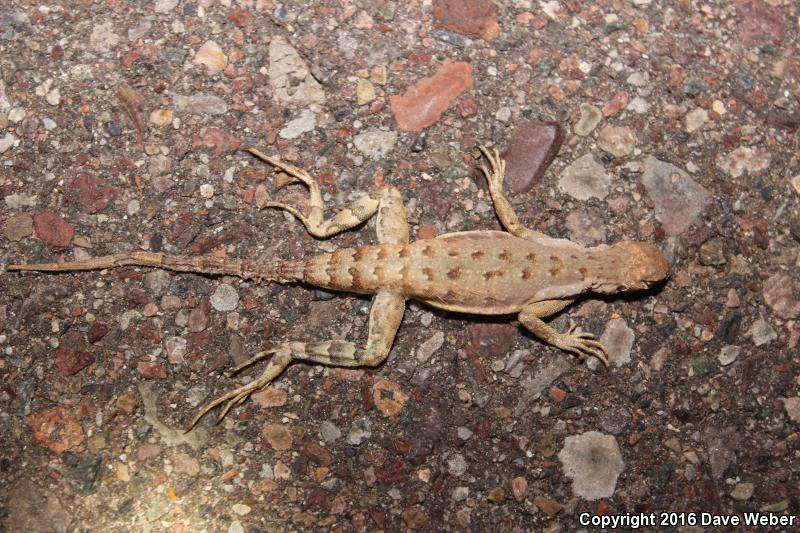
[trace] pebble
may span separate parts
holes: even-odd
[[[699,221],[701,214],[710,203],[711,198],[707,190],[696,182],[684,171],[678,167],[669,163],[661,161],[652,156],[646,156],[644,163],[644,170],[642,181],[648,194],[655,204],[655,215],[668,235],[675,236],[679,235],[685,231],[693,224]]]
[[[602,118],[602,114],[600,109],[590,104],[584,103],[580,105],[580,116],[573,129],[574,133],[579,136],[588,136],[596,127],[600,122]]]
[[[718,360],[722,366],[726,366],[734,362],[738,357],[742,351],[741,347],[733,345],[725,345],[720,351],[718,355]]]
[[[10,132],[6,132],[4,136],[0,138],[0,154],[4,153],[14,146],[16,141],[16,137],[12,134]]]
[[[206,66],[209,74],[218,73],[225,69],[228,63],[228,58],[218,44],[212,40],[208,40],[199,48],[194,57],[193,63]]]
[[[763,282],[762,293],[765,302],[774,312],[778,317],[786,319],[792,319],[800,316],[800,301],[797,297],[800,292],[800,285],[788,274],[780,273],[772,276]]]
[[[433,14],[433,27],[454,32],[465,36],[481,38],[486,41],[490,41],[499,35],[500,29],[497,19],[497,13],[493,3],[481,0],[433,0],[432,10]]]
[[[252,509],[251,507],[245,504],[232,504],[231,509],[235,515],[244,516],[250,513]]]
[[[235,152],[241,144],[241,140],[235,135],[224,129],[213,127],[204,127],[198,134],[193,137],[192,144],[192,148],[204,147],[212,149],[215,155],[221,155]]]
[[[627,110],[630,110],[638,114],[643,114],[647,113],[650,109],[651,105],[648,101],[641,97],[638,96],[633,99],[630,102],[626,107]]]
[[[450,455],[447,460],[448,471],[450,475],[455,477],[459,477],[465,474],[467,470],[468,466],[467,462],[462,454],[455,453]]]
[[[280,103],[289,104],[300,106],[312,104],[322,104],[325,100],[325,94],[323,88],[312,75],[307,65],[295,48],[290,45],[283,36],[277,35],[271,38],[268,51],[269,61],[268,75],[275,99]]]
[[[200,308],[194,308],[188,314],[188,320],[186,324],[190,332],[199,332],[205,330],[208,324],[208,315]],[[176,324],[179,318],[176,315]]]
[[[603,166],[596,162],[592,154],[587,153],[574,161],[564,169],[559,178],[558,185],[560,190],[580,201],[585,201],[592,197],[603,199],[607,196],[610,190],[612,178],[605,170]]]
[[[623,366],[631,361],[630,353],[635,339],[635,333],[627,324],[623,318],[614,318],[607,323],[603,333],[600,338],[600,342],[606,347],[607,355],[610,364],[618,366]]]
[[[685,132],[691,133],[699,129],[705,125],[709,118],[708,113],[704,108],[696,108],[687,113],[685,117]]]
[[[128,202],[126,208],[126,212],[129,216],[133,216],[137,214],[140,210],[140,203],[138,199],[133,199]]]
[[[3,226],[3,235],[8,239],[15,242],[34,234],[33,218],[28,213],[18,213],[9,217],[5,222]]]
[[[89,38],[89,44],[92,49],[99,52],[107,52],[118,45],[120,39],[119,34],[115,29],[112,22],[105,22],[107,23],[95,25]]]
[[[453,100],[465,90],[473,85],[474,81],[472,76],[473,68],[471,64],[462,62],[452,62],[447,58],[432,77],[424,78],[409,88],[401,95],[394,95],[389,98],[391,110],[401,131],[420,131],[438,120]]]
[[[65,248],[70,244],[74,235],[74,230],[72,226],[60,217],[51,211],[47,210],[36,214],[34,218],[34,226],[37,237],[47,246],[54,248]]]
[[[112,187],[104,180],[92,174],[82,173],[69,182],[69,190],[71,199],[76,201],[82,212],[88,214],[94,214],[103,211],[111,201],[115,199],[117,195],[116,190]]]
[[[197,114],[204,114],[217,115],[227,113],[228,107],[225,101],[221,98],[210,94],[199,93],[187,96],[176,94],[173,95],[173,105],[176,111]]]
[[[368,79],[361,78],[357,81],[356,90],[356,100],[358,105],[364,105],[376,99],[377,97],[376,91],[374,86]]]
[[[517,502],[522,502],[526,497],[528,493],[528,484],[527,480],[523,477],[519,476],[512,479],[511,482],[511,488],[512,494],[514,498]]]
[[[316,126],[316,114],[307,108],[300,111],[300,115],[286,124],[286,126],[279,131],[279,136],[283,139],[295,139],[308,132],[313,131]]]
[[[558,456],[562,464],[565,475],[572,480],[572,488],[575,495],[590,501],[611,497],[615,491],[617,480],[624,468],[624,464],[620,450],[615,438],[596,431],[588,431],[578,435],[570,435],[565,438],[564,445]]]
[[[770,166],[771,157],[767,152],[757,147],[750,147],[742,146],[725,155],[721,153],[717,156],[716,165],[735,178],[743,175],[745,171],[752,175],[756,175]]]
[[[506,151],[501,154],[506,163],[505,184],[509,189],[515,192],[526,192],[538,183],[557,154],[565,137],[565,131],[558,122],[524,121],[515,126]]]
[[[168,361],[172,364],[180,364],[184,362],[184,358],[187,351],[187,341],[183,337],[173,336],[167,338],[165,341],[165,348]]]
[[[605,242],[607,235],[607,230],[603,217],[593,211],[587,212],[578,209],[570,212],[566,219],[566,227],[569,232],[570,240],[577,242],[585,246],[593,246]]]
[[[54,130],[57,126],[57,123],[52,119],[48,117],[44,117],[42,120],[42,124],[44,128],[46,131],[50,131]],[[0,148],[0,154],[3,151],[1,147]],[[2,140],[0,140],[0,145],[2,142]]]
[[[418,361],[423,362],[429,360],[432,355],[442,347],[445,339],[443,331],[437,331],[432,336],[422,343],[419,346],[416,351],[416,357]]]
[[[702,265],[709,266],[719,266],[724,265],[727,261],[724,252],[724,243],[722,238],[714,238],[702,244],[698,251],[698,260]]]
[[[376,160],[383,158],[392,151],[396,143],[398,136],[397,132],[393,131],[386,131],[374,128],[372,128],[355,136],[353,140],[355,147],[363,154],[371,159]]]
[[[152,176],[162,176],[170,173],[172,168],[172,160],[167,156],[159,154],[149,158],[148,169],[148,173]]]
[[[25,207],[35,207],[37,203],[37,197],[32,195],[33,196],[28,196],[20,194],[10,194],[4,198],[7,207],[11,209],[17,209]]]
[[[792,421],[796,423],[800,423],[800,397],[792,397],[783,399],[784,409],[786,410],[787,414]]]
[[[47,103],[52,106],[57,106],[60,104],[61,98],[60,92],[58,88],[54,88],[47,93],[45,97]]]
[[[155,13],[159,13],[164,14],[171,12],[178,4],[180,0],[156,0],[153,10],[154,8]]]
[[[768,344],[777,339],[777,334],[766,319],[762,316],[755,320],[745,335],[751,338],[756,347]]]
[[[467,440],[471,439],[474,433],[468,428],[463,426],[459,426],[457,429],[457,434],[459,438],[463,441],[467,441]]]
[[[16,124],[22,121],[27,115],[27,113],[25,109],[21,107],[13,107],[8,113],[7,117],[9,122]]]
[[[261,407],[266,408],[279,407],[285,405],[287,398],[287,394],[284,389],[280,389],[270,386],[251,395],[251,397],[255,404]],[[239,337],[232,337],[232,339]]]
[[[633,132],[630,128],[624,127],[606,126],[598,133],[597,144],[602,150],[620,158],[628,155],[632,152],[636,142],[636,138]]]
[[[226,312],[233,311],[237,307],[239,300],[239,295],[235,288],[228,284],[222,283],[217,288],[210,299],[212,307],[217,311]]]
[[[173,118],[173,112],[168,109],[156,109],[150,113],[149,118],[150,123],[158,127],[165,127],[172,124]]]
[[[334,442],[340,438],[342,434],[341,430],[332,422],[328,420],[326,420],[320,423],[320,436],[326,443],[330,443]]]
[[[205,199],[209,199],[213,197],[215,193],[214,186],[210,184],[205,183],[205,184],[200,185],[199,190],[200,196]]]
[[[266,424],[263,428],[262,433],[274,450],[286,450],[291,448],[293,441],[293,436],[285,424]]]
[[[754,492],[754,487],[753,483],[746,482],[742,482],[735,485],[730,494],[734,500],[743,501],[747,500],[751,498]]]

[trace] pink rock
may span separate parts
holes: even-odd
[[[492,357],[494,358],[504,356],[515,344],[517,340],[517,328],[509,324],[473,323],[468,326],[469,345],[476,354],[481,357]]]
[[[255,20],[254,15],[248,11],[240,8],[237,8],[228,13],[228,19],[232,21],[236,26],[240,27],[245,27],[253,24]]]
[[[612,99],[603,106],[602,112],[605,117],[611,117],[616,115],[627,105],[629,97],[627,92],[621,91],[613,95]]]
[[[137,366],[139,373],[143,376],[148,378],[163,379],[167,378],[166,370],[163,364],[143,361],[140,361]]]
[[[789,274],[777,274],[770,277],[764,282],[762,292],[764,300],[779,318],[790,319],[800,316],[800,301],[795,297],[798,293],[798,286]]]
[[[501,156],[507,161],[505,183],[513,192],[524,192],[530,190],[541,178],[557,153],[564,139],[565,132],[558,122],[526,121],[515,127],[508,148]]]
[[[512,493],[515,499],[519,502],[523,501],[527,495],[528,491],[528,485],[527,480],[523,477],[515,477],[511,482]]]
[[[473,67],[469,63],[445,61],[433,76],[419,80],[416,84],[408,88],[403,95],[395,95],[390,97],[390,106],[400,129],[404,131],[419,131],[436,122],[454,99],[462,92],[474,83],[472,76]]]
[[[204,127],[199,134],[194,136],[192,143],[192,148],[204,147],[212,149],[216,155],[222,155],[237,150],[241,143],[240,139],[234,135],[224,130],[214,127]]]
[[[56,362],[56,366],[62,375],[67,376],[74,375],[93,363],[95,359],[93,355],[87,350],[81,334],[77,331],[73,330],[68,332],[59,339],[59,346],[55,354]]]
[[[734,3],[740,18],[739,36],[745,44],[750,44],[756,41],[780,41],[784,28],[784,14],[779,7],[771,7],[759,0],[736,0]]]
[[[464,35],[482,38],[486,41],[490,41],[499,34],[499,28],[497,20],[497,14],[493,4],[483,0],[433,0],[433,23],[434,27],[455,32]]]
[[[97,213],[106,208],[109,202],[116,198],[116,191],[102,179],[91,174],[83,173],[80,174],[70,182],[71,195],[78,205],[82,212],[89,214]]]
[[[74,233],[72,226],[50,210],[46,210],[37,214],[34,218],[34,225],[37,236],[43,241],[45,245],[55,248],[62,248],[66,247],[71,243]]]

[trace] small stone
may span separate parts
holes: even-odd
[[[516,328],[508,324],[472,323],[467,326],[467,334],[470,349],[479,357],[488,358],[502,357],[517,343],[517,332]]]
[[[498,486],[493,488],[488,491],[487,495],[487,499],[491,502],[495,504],[502,503],[505,498],[505,491],[502,487]]]
[[[388,131],[372,128],[355,136],[353,140],[355,147],[363,154],[371,159],[376,160],[383,158],[394,148],[398,135],[396,131]]]
[[[434,353],[440,349],[444,342],[444,333],[438,330],[435,334],[425,341],[417,348],[416,355],[417,360],[421,362],[427,361]]]
[[[777,334],[766,319],[764,317],[760,316],[751,326],[749,330],[747,331],[746,336],[750,337],[756,346],[760,346],[768,344],[777,339]]]
[[[716,238],[705,242],[700,247],[698,253],[698,260],[702,265],[709,266],[720,266],[726,264],[726,258],[724,254],[724,243],[722,238]]]
[[[215,127],[204,127],[198,134],[193,137],[192,144],[193,148],[203,147],[212,149],[215,155],[222,155],[235,152],[241,144],[241,140],[235,135],[226,130]]]
[[[187,453],[179,452],[172,457],[172,463],[176,474],[184,475],[190,477],[196,477],[200,472],[200,464],[198,460]]]
[[[4,136],[0,138],[0,154],[4,153],[14,146],[16,141],[16,137],[12,134],[10,132],[6,132]]]
[[[631,361],[630,353],[635,339],[634,331],[629,327],[623,318],[616,318],[611,320],[607,323],[604,331],[599,340],[604,345],[608,357],[609,363],[618,366],[623,366]]]
[[[390,97],[390,107],[400,130],[405,131],[419,131],[436,122],[455,98],[474,83],[472,76],[473,68],[470,63],[445,61],[433,76],[419,80],[416,84],[410,87],[401,95],[394,95]]]
[[[342,434],[340,429],[332,422],[325,420],[320,425],[320,435],[325,442],[330,443],[334,442],[341,437]]]
[[[143,377],[155,379],[167,379],[167,374],[166,369],[163,364],[144,361],[140,361],[137,365],[137,370]]]
[[[159,176],[171,173],[172,160],[169,157],[161,154],[157,154],[149,159],[148,172],[151,176]]]
[[[190,332],[196,333],[205,330],[208,324],[208,315],[200,308],[196,308],[189,311],[187,326]]]
[[[689,112],[685,117],[685,129],[689,134],[701,128],[709,119],[707,111],[702,108],[696,108]]]
[[[612,177],[606,173],[605,168],[595,161],[592,153],[587,153],[576,160],[566,167],[559,178],[558,186],[561,190],[580,201],[585,201],[592,197],[603,199],[608,195],[611,185]]]
[[[449,456],[447,460],[448,470],[449,474],[455,477],[459,477],[465,474],[468,468],[468,465],[463,455],[455,453]]]
[[[510,108],[506,106],[502,106],[504,107],[499,108],[495,114],[495,119],[502,123],[507,123],[511,118],[512,113]]]
[[[154,8],[155,13],[159,13],[164,14],[171,12],[178,4],[180,0],[156,0],[153,10]]]
[[[621,110],[625,108],[628,103],[629,96],[626,91],[619,91],[601,109],[603,116],[608,117],[616,116]]]
[[[459,426],[457,429],[457,434],[459,438],[463,441],[467,441],[467,440],[471,439],[474,433],[468,428],[463,426]]]
[[[604,218],[593,211],[589,212],[585,212],[581,210],[574,210],[566,217],[566,225],[571,240],[585,246],[593,246],[605,242],[607,235],[607,231]]]
[[[291,448],[293,440],[291,433],[285,425],[281,424],[266,424],[263,429],[262,433],[274,450],[286,450]]]
[[[269,61],[268,74],[270,82],[274,92],[274,98],[280,103],[301,106],[314,103],[321,104],[325,101],[325,94],[320,84],[314,78],[305,62],[295,48],[290,45],[283,36],[277,35],[271,38],[268,51]]]
[[[407,527],[413,530],[422,529],[427,524],[429,520],[428,516],[423,509],[417,506],[413,506],[403,511],[401,516]]]
[[[8,239],[12,241],[19,241],[24,238],[33,235],[34,232],[33,219],[28,213],[17,213],[8,218],[5,222],[3,228],[3,235]]]
[[[788,416],[792,421],[796,423],[800,423],[800,397],[791,397],[783,399],[783,404]]]
[[[13,107],[8,113],[7,118],[10,123],[16,124],[22,121],[27,116],[27,112],[24,108],[20,107]]]
[[[738,357],[742,351],[741,347],[733,345],[725,345],[721,350],[718,356],[718,360],[722,366],[726,366],[734,362]]]
[[[283,139],[295,139],[308,132],[313,131],[316,126],[316,114],[307,108],[300,111],[300,116],[288,122],[285,127],[279,131],[279,136]]]
[[[168,337],[165,341],[165,347],[168,361],[172,364],[180,364],[184,362],[185,355],[187,351],[187,341],[182,337],[172,336],[174,337]]]
[[[111,201],[115,199],[117,195],[116,190],[105,182],[103,179],[92,174],[82,173],[69,182],[70,195],[71,199],[77,203],[83,213],[90,214],[95,214],[105,209]]]
[[[528,484],[525,478],[520,476],[512,479],[511,484],[511,488],[513,496],[517,502],[522,502],[526,497],[528,493]]]
[[[599,108],[590,104],[584,103],[580,105],[580,113],[581,115],[573,130],[576,135],[582,136],[588,136],[596,127],[602,119],[602,114]]]
[[[228,63],[228,58],[217,43],[212,40],[207,40],[198,50],[193,60],[194,64],[206,65],[209,74],[213,74],[224,70]]]
[[[376,99],[377,95],[374,85],[368,80],[363,78],[360,78],[357,83],[356,88],[356,100],[358,105],[364,105]]]
[[[753,483],[745,482],[741,483],[737,483],[732,490],[730,494],[734,500],[744,501],[751,498],[754,492],[754,487]]]
[[[557,501],[551,499],[541,495],[536,495],[533,501],[537,508],[538,508],[549,517],[552,517],[556,515],[561,511],[562,507]]]
[[[716,161],[716,165],[735,178],[740,177],[746,171],[751,175],[756,175],[769,168],[770,164],[771,156],[766,150],[756,147],[750,147],[742,146],[727,154],[718,154]]]
[[[681,169],[671,164],[659,160],[649,155],[644,162],[644,170],[642,181],[647,192],[655,204],[655,217],[660,221],[668,235],[675,236],[679,235],[685,231],[694,223],[698,221],[702,212],[711,201],[710,194]]]
[[[95,25],[89,38],[89,43],[90,47],[99,52],[107,52],[116,47],[120,40],[119,34],[114,28],[112,22],[105,22],[107,23]]]
[[[763,282],[762,294],[765,302],[775,313],[779,318],[790,319],[797,318],[800,314],[800,301],[797,297],[800,292],[800,284],[796,283],[792,277],[787,274],[780,273],[772,276]]]
[[[86,347],[81,334],[75,330],[70,330],[59,339],[59,346],[55,354],[56,366],[62,375],[67,376],[74,375],[90,365],[96,361],[94,355],[90,353]]]
[[[397,383],[387,379],[382,379],[373,386],[373,399],[378,410],[385,416],[395,416],[401,411],[409,396],[405,394]]]
[[[590,501],[611,497],[614,493],[618,477],[625,467],[616,439],[612,436],[595,431],[589,431],[579,435],[572,435],[565,438],[564,446],[557,456],[563,465],[565,475],[571,479],[573,492],[578,496]]]
[[[226,312],[233,311],[237,307],[239,300],[239,295],[235,288],[228,284],[223,284],[219,285],[210,299],[213,308],[218,311]]]
[[[60,92],[58,88],[54,88],[47,93],[45,97],[47,103],[52,106],[57,106],[60,104],[61,98]]]
[[[630,128],[624,127],[606,126],[599,132],[597,140],[598,147],[616,157],[623,157],[629,155],[633,150],[636,140],[635,136]]]
[[[87,331],[87,339],[89,343],[94,343],[99,341],[105,336],[109,329],[108,325],[105,324],[98,321],[94,321]]]
[[[267,408],[280,407],[286,404],[287,394],[285,390],[276,388],[271,386],[251,395],[253,401],[258,407]]]
[[[158,127],[164,127],[168,126],[172,124],[173,118],[173,112],[168,109],[158,109],[151,112],[149,116],[149,121],[154,125]]]
[[[228,107],[224,100],[214,95],[199,93],[189,96],[185,96],[177,94],[173,94],[173,105],[177,111],[198,114],[207,114],[214,115],[227,113]]]
[[[209,199],[213,197],[215,193],[213,185],[209,184],[202,184],[199,188],[199,192],[201,197],[205,199]]]
[[[538,183],[557,154],[564,139],[565,131],[558,122],[525,121],[515,127],[507,149],[501,156],[506,162],[505,183],[508,188],[515,192],[526,192]]]
[[[634,112],[638,114],[644,114],[648,112],[651,106],[651,105],[648,101],[641,97],[638,96],[633,99],[630,102],[627,106],[626,109]]]
[[[500,29],[497,20],[497,13],[493,3],[480,0],[434,0],[432,8],[433,14],[433,24],[435,28],[451,31],[465,36],[481,38],[486,41],[490,41],[499,35]]]
[[[141,206],[139,200],[135,199],[131,199],[126,207],[126,212],[129,216],[133,216],[137,214],[140,210]]]
[[[70,244],[74,235],[74,230],[71,225],[51,211],[43,211],[36,214],[34,218],[34,225],[36,234],[41,241],[46,245],[53,248],[65,248]]]

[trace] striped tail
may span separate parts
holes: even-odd
[[[140,251],[113,255],[102,256],[80,261],[57,263],[14,264],[6,266],[6,271],[27,271],[60,272],[104,269],[125,266],[139,266],[160,268],[173,271],[236,276],[245,279],[254,279],[281,282],[288,282],[301,279],[303,274],[303,262],[278,260],[263,262],[256,262],[248,260],[224,258],[206,255],[198,256],[180,256]]]

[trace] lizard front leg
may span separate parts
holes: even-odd
[[[521,310],[518,317],[521,323],[536,336],[545,342],[577,356],[581,360],[588,354],[596,357],[608,367],[608,363],[605,353],[605,349],[601,343],[596,340],[594,335],[588,332],[574,333],[574,327],[565,333],[560,333],[540,319],[555,314],[571,304],[574,300],[548,300],[527,305]]]
[[[356,226],[369,219],[380,209],[391,208],[389,204],[398,204],[402,209],[402,199],[398,190],[393,187],[384,187],[358,199],[337,213],[330,219],[324,219],[324,205],[319,185],[306,171],[268,156],[254,148],[245,148],[248,152],[303,182],[309,189],[309,213],[305,215],[295,208],[286,204],[278,202],[267,202],[263,206],[285,210],[292,214],[302,222],[310,234],[318,238],[326,238]],[[403,229],[393,227],[385,228],[378,224],[379,241],[382,230],[394,233]],[[401,226],[405,227],[405,216],[403,212]],[[391,220],[387,219],[386,223],[391,224]],[[405,238],[407,243],[407,228]]]
[[[405,309],[405,297],[397,291],[383,290],[377,293],[373,299],[370,315],[368,339],[364,348],[360,348],[351,342],[335,340],[308,343],[295,341],[282,343],[271,349],[261,352],[232,371],[234,373],[270,355],[274,355],[260,376],[251,382],[235,389],[209,403],[200,410],[190,424],[188,431],[210,410],[223,403],[227,402],[219,416],[218,421],[222,419],[232,408],[246,400],[252,393],[269,385],[293,360],[304,360],[331,366],[350,367],[368,366],[373,367],[380,365],[389,354],[397,331],[400,325]]]
[[[513,208],[504,193],[504,182],[505,162],[500,156],[496,148],[490,152],[485,146],[481,145],[479,149],[491,167],[491,171],[483,165],[479,167],[486,177],[492,199],[498,217],[505,230],[518,237],[530,240],[536,240],[550,237],[543,233],[525,227],[519,220]]]

